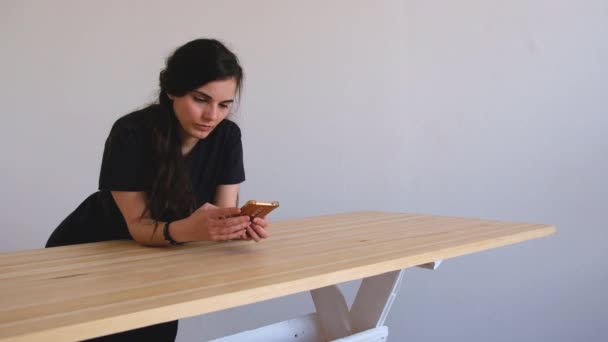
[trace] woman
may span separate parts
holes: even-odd
[[[228,240],[238,238],[258,241],[268,237],[266,220],[239,215],[238,200],[239,184],[245,180],[240,129],[234,122],[226,119],[242,86],[243,72],[236,56],[217,40],[199,38],[180,47],[167,60],[166,68],[160,72],[160,91],[158,103],[124,116],[115,122],[106,143],[103,157],[98,191],[89,197],[54,230],[45,247],[121,239],[133,239],[146,246],[161,246],[199,240]],[[102,337],[96,340],[113,341],[174,341],[177,331],[176,321]]]

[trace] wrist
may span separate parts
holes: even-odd
[[[182,245],[183,243],[184,242],[179,242],[174,239],[171,234],[170,230],[171,224],[173,222],[169,221],[165,223],[163,227],[163,232],[162,230],[164,240],[168,242],[172,245]]]
[[[191,241],[196,240],[192,235],[189,222],[186,217],[185,219],[174,221],[170,223],[170,235],[174,241],[178,243],[182,243]]]

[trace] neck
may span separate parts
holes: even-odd
[[[181,145],[181,151],[183,156],[187,155],[192,149],[196,144],[198,141],[198,139],[188,135],[182,130],[181,131],[182,142]]]

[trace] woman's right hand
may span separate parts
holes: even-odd
[[[204,240],[213,241],[230,240],[238,238],[244,235],[251,222],[249,216],[239,216],[240,212],[240,208],[219,208],[209,203],[205,203],[187,218],[190,222],[192,240]]]

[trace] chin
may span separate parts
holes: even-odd
[[[190,132],[190,136],[200,140],[200,139],[204,139],[209,136],[209,135],[213,130],[207,132],[203,132],[198,130],[195,130]]]

